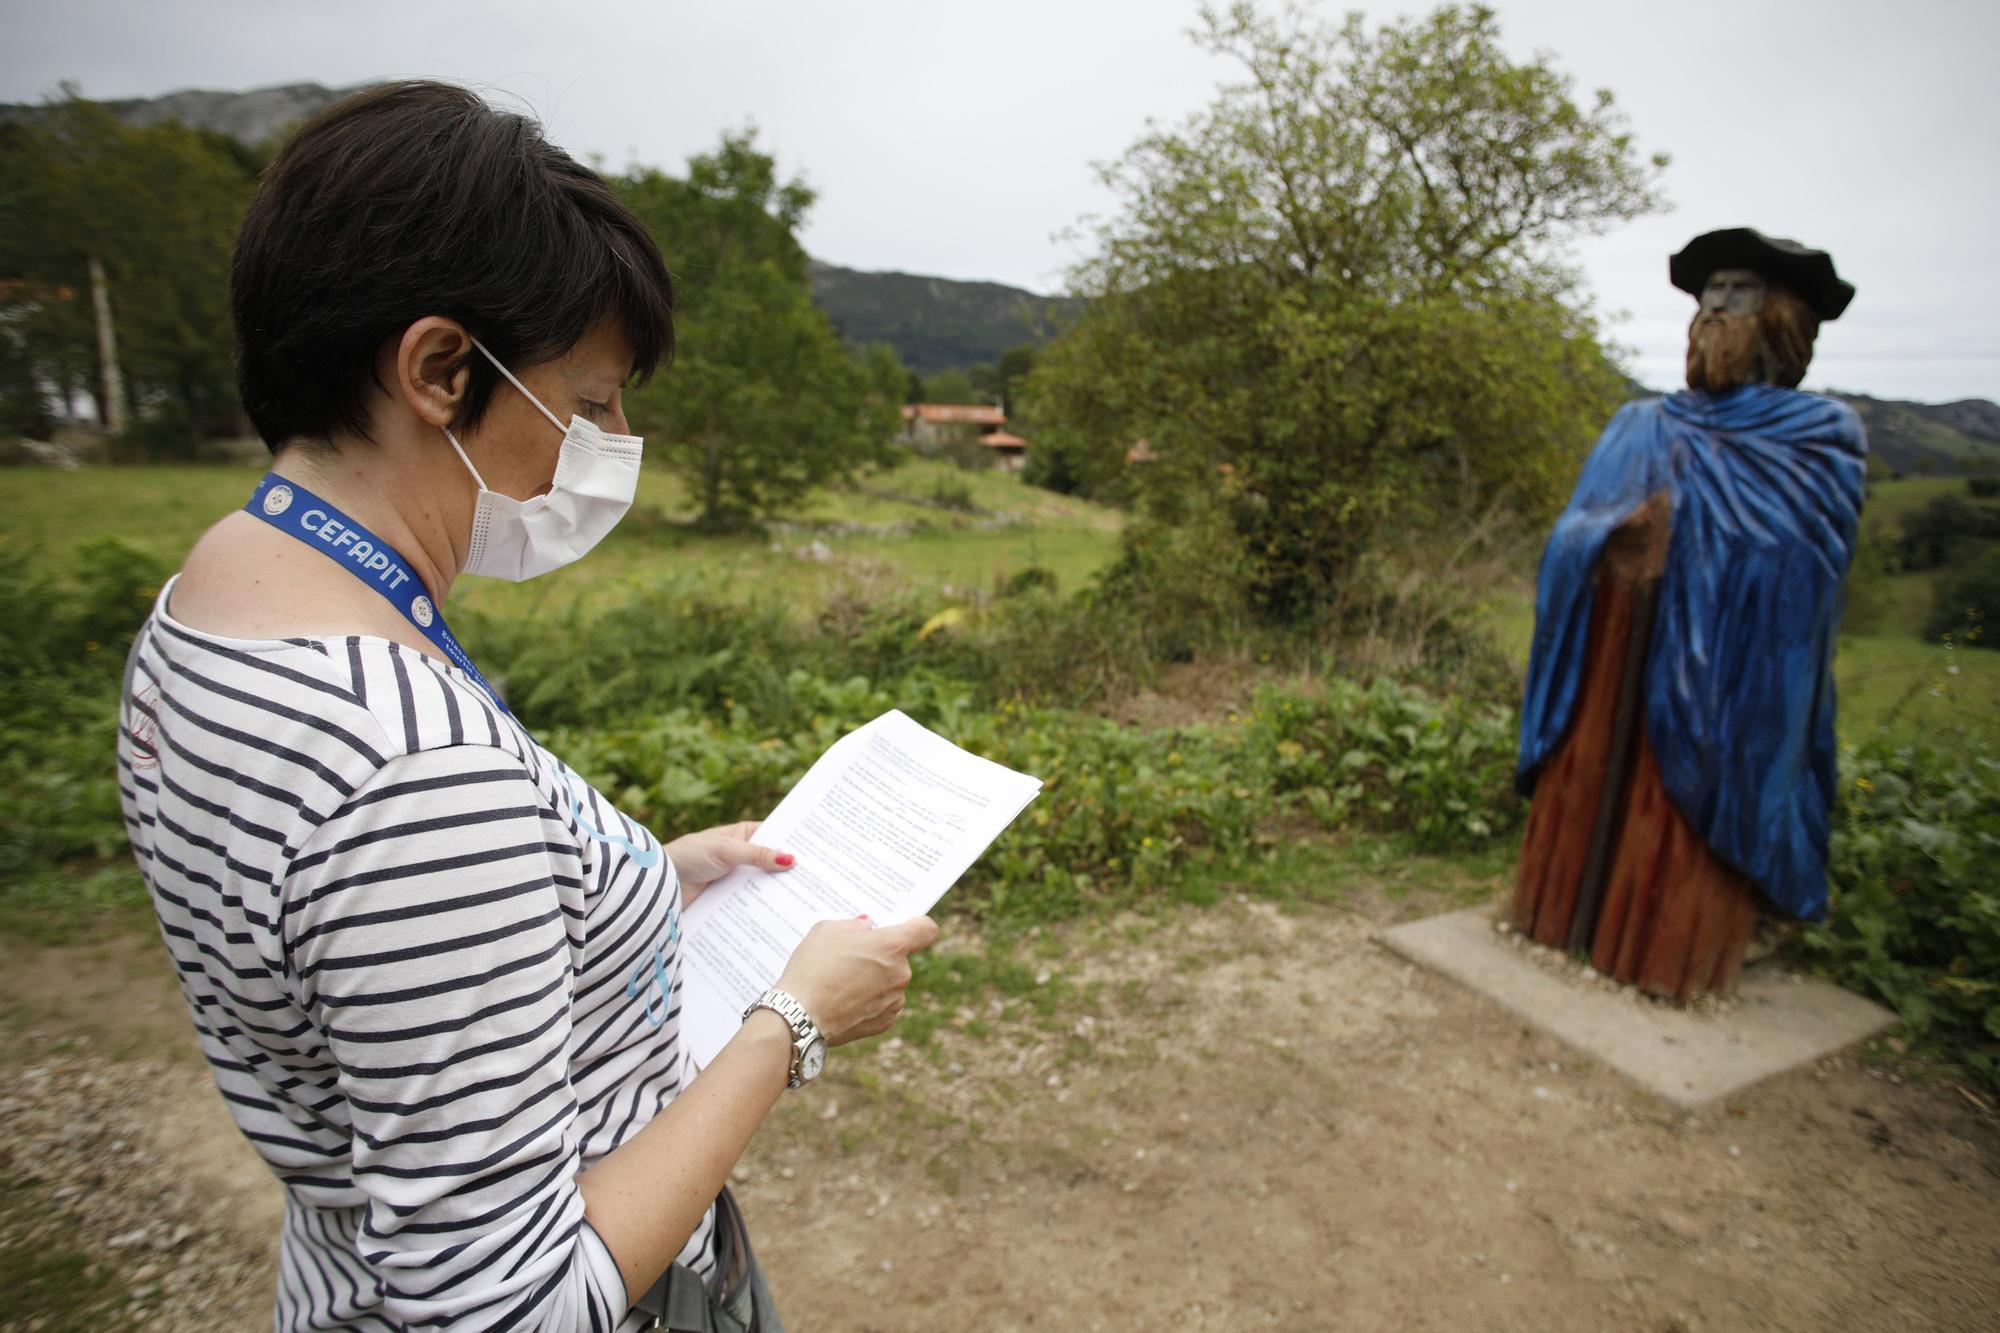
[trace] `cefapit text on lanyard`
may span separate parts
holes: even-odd
[[[448,628],[440,611],[400,554],[333,505],[294,481],[268,473],[260,482],[244,509],[268,524],[319,550],[375,590],[393,605],[453,663],[483,689],[503,712],[510,711]]]

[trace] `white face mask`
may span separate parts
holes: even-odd
[[[573,416],[567,428],[476,338],[474,344],[564,436],[550,492],[521,501],[489,490],[450,430],[443,431],[479,487],[465,571],[520,582],[571,563],[589,551],[612,529],[629,508],[635,496],[643,445],[642,437],[610,434],[580,416]]]

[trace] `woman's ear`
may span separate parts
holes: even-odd
[[[443,316],[427,316],[407,326],[394,348],[392,394],[428,425],[443,428],[456,419],[468,391],[470,376],[469,361],[475,351],[470,335],[459,322]]]

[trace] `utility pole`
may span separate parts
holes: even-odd
[[[87,259],[102,380],[105,419],[102,424],[111,435],[124,432],[127,416],[123,382],[117,358],[115,334],[112,323],[106,274],[100,260],[94,254]]]

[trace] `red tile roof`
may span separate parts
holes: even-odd
[[[951,424],[1004,425],[1006,418],[1001,408],[989,405],[916,404],[903,406],[904,420],[919,420],[933,424]]]

